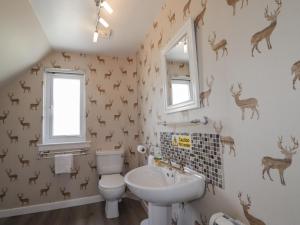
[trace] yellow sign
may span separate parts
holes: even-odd
[[[172,138],[172,144],[173,146],[185,149],[191,149],[192,144],[191,143],[191,136],[189,135],[173,135]]]

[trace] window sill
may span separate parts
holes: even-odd
[[[73,150],[86,149],[90,147],[90,141],[87,141],[83,142],[79,142],[61,143],[45,144],[41,144],[37,145],[40,152],[47,151],[52,151],[69,150]]]

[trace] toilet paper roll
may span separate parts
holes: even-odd
[[[146,147],[142,145],[138,145],[137,147],[137,151],[142,154],[145,154],[146,152]]]

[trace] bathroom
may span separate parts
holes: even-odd
[[[99,0],[72,1],[68,0],[1,0],[0,5],[0,87],[0,224],[36,225],[40,224],[159,225],[262,225],[299,225],[300,153],[299,101],[300,93],[300,32],[295,23],[299,20],[300,2],[280,0]]]

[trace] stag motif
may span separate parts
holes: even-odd
[[[111,110],[111,108],[113,104],[113,100],[110,100],[109,103],[105,104],[105,110]]]
[[[19,105],[20,100],[18,99],[20,98],[15,98],[13,93],[9,94],[8,95],[8,96],[11,102],[11,105],[15,105],[13,104]]]
[[[105,78],[106,79],[110,79],[110,78],[112,75],[112,71],[110,70],[109,72],[104,74]]]
[[[133,93],[134,91],[134,89],[130,86],[128,84],[127,89],[129,93]]]
[[[28,183],[31,184],[36,184],[37,179],[38,180],[40,173],[40,171],[36,172],[35,170],[34,175],[35,176],[33,176],[28,179]]]
[[[101,119],[101,116],[97,116],[97,120],[100,125],[101,126],[105,126],[106,125],[106,121]]]
[[[211,79],[210,83],[207,77],[206,83],[207,81],[207,87],[208,85],[209,89],[200,93],[200,106],[205,107],[205,103],[204,103],[206,99],[207,106],[209,106],[209,98],[211,94],[213,82],[214,82],[214,77],[215,76],[211,75]]]
[[[90,71],[90,73],[96,73],[97,72],[96,68],[93,68],[92,64],[89,64],[88,67]]]
[[[287,147],[288,146],[283,146],[282,143],[283,141],[281,136],[278,141],[278,148],[279,148],[281,152],[285,157],[284,159],[280,159],[267,156],[263,157],[262,161],[262,165],[264,166],[262,173],[263,180],[264,179],[265,179],[264,175],[266,171],[271,182],[273,180],[270,174],[270,169],[277,169],[279,174],[281,183],[282,185],[286,185],[284,177],[284,171],[291,166],[292,162],[292,158],[297,152],[299,145],[298,141],[295,137],[291,137],[291,140],[293,144],[293,146]]]
[[[9,111],[3,111],[3,113],[0,117],[0,122],[1,120],[3,125],[4,124],[6,119],[7,119],[8,115],[9,115]]]
[[[164,33],[160,32],[160,37],[157,43],[157,47],[160,48],[162,43],[163,38],[163,34]]]
[[[20,201],[22,206],[30,204],[29,203],[29,199],[24,197],[24,196],[23,192],[22,194],[17,194],[17,196],[19,200]]]
[[[103,94],[105,94],[106,90],[101,87],[101,85],[97,85],[97,89],[100,95]]]
[[[134,135],[134,139],[137,140],[138,140],[140,136],[139,132],[135,134]]]
[[[122,114],[121,111],[119,111],[117,112],[119,113],[114,115],[114,120],[119,120]]]
[[[92,105],[94,105],[92,104],[97,105],[97,101],[95,98],[94,100],[92,96],[89,96],[89,101]]]
[[[133,63],[133,59],[129,57],[126,58],[128,63],[131,64]]]
[[[236,105],[241,109],[242,113],[242,120],[246,119],[245,118],[245,111],[246,109],[250,109],[252,112],[251,119],[253,119],[255,112],[257,115],[257,120],[258,120],[260,116],[257,108],[258,106],[258,101],[256,98],[240,99],[240,98],[242,91],[242,86],[240,83],[238,84],[239,90],[235,92],[234,89],[234,85],[232,85],[231,90],[232,95],[235,100]]]
[[[122,74],[123,75],[127,75],[127,70],[122,67],[119,68]]]
[[[150,45],[150,49],[153,50],[155,46],[155,43],[152,41]]]
[[[83,181],[80,185],[80,190],[86,190],[87,188],[88,183],[89,185],[89,177],[87,177],[86,179],[85,177],[84,183]]]
[[[0,155],[0,159],[2,164],[4,161],[5,156],[6,157],[8,153],[8,149],[3,150],[5,149],[3,149],[1,154]]]
[[[265,225],[265,223],[261,220],[257,218],[251,214],[249,212],[250,208],[252,203],[249,195],[247,195],[248,204],[247,202],[246,204],[246,202],[242,200],[242,195],[241,191],[238,195],[239,200],[244,212],[244,214],[250,225]]]
[[[31,165],[30,164],[30,161],[29,160],[25,160],[23,155],[18,155],[19,162],[21,163],[22,167],[27,166]]]
[[[22,118],[18,118],[19,121],[24,131],[25,128],[29,129],[30,127],[30,123],[28,122],[24,122],[25,120],[23,116]]]
[[[4,198],[5,197],[8,190],[8,188],[6,187],[1,189],[0,198],[0,199],[2,203]]]
[[[35,65],[37,66],[33,66],[30,71],[32,73],[30,74],[34,74],[37,75],[41,68],[41,66],[39,65]]]
[[[137,71],[134,71],[132,74],[134,79],[135,76],[136,78],[137,76]]]
[[[172,26],[176,21],[176,14],[171,12],[171,10],[168,16],[169,21]],[[144,63],[145,65],[145,60]]]
[[[61,67],[58,63],[57,65],[55,60],[54,60],[50,62],[52,63],[51,64],[53,68],[60,69]]]
[[[6,169],[5,171],[10,180],[10,182],[16,181],[18,179],[18,175],[11,172],[13,171],[10,169]]]
[[[187,17],[188,15],[189,13],[190,15],[190,11],[191,1],[193,0],[188,0],[186,4],[184,5],[183,10],[183,18]]]
[[[131,155],[135,156],[136,153],[133,151],[132,146],[130,146],[129,145],[128,150],[130,154]]]
[[[105,136],[105,141],[107,142],[111,142],[113,136],[113,132],[110,132],[110,134]]]
[[[79,174],[80,167],[78,166],[77,168],[73,168],[70,174],[70,178],[73,179],[73,178],[76,179],[78,174]]]
[[[296,81],[299,80],[300,82],[300,61],[297,61],[297,62],[293,64],[291,71],[292,71],[292,75],[294,75],[293,82],[293,89],[296,90]]]
[[[97,138],[97,132],[93,131],[93,129],[89,128],[88,130],[91,137],[93,138]]]
[[[39,143],[40,135],[35,135],[35,139],[33,139],[29,140],[29,146],[32,146],[37,147],[37,145],[38,141]]]
[[[56,174],[55,171],[55,166],[53,165],[49,165],[50,172],[51,172],[53,176],[54,178]]]
[[[220,140],[222,148],[222,153],[224,153],[225,146],[226,144],[229,148],[230,150],[229,152],[230,156],[232,151],[235,158],[236,154],[235,147],[235,142],[233,138],[230,136],[221,136],[222,131],[223,129],[223,125],[221,121],[219,123],[219,127],[218,127],[216,122],[214,122],[213,126],[216,132],[216,133],[220,135]]]
[[[19,81],[19,83],[21,87],[22,88],[24,93],[27,91],[29,94],[31,91],[31,87],[30,86],[26,86],[26,82],[24,81]]]
[[[122,103],[125,105],[127,105],[128,104],[128,100],[124,98],[126,97],[122,96],[120,98]]]
[[[41,188],[40,191],[40,196],[47,196],[48,194],[49,189],[50,191],[51,183],[46,183],[45,188]]]
[[[97,165],[91,161],[89,161],[88,164],[91,170],[93,171],[97,171]]]
[[[65,199],[67,199],[71,197],[71,193],[66,191],[66,190],[65,186],[64,188],[60,188],[60,191],[64,198]]]
[[[251,39],[252,49],[252,57],[254,57],[254,50],[255,50],[259,53],[261,53],[258,46],[261,41],[266,40],[267,46],[269,50],[273,48],[272,47],[270,39],[272,34],[276,27],[277,23],[277,18],[280,13],[280,11],[282,4],[281,0],[275,0],[276,5],[277,3],[277,8],[274,12],[274,13],[269,14],[269,11],[268,6],[266,7],[265,12],[265,16],[266,20],[270,22],[270,25],[265,28],[262,30],[254,34]]]
[[[127,130],[125,130],[125,128],[120,129],[122,130],[124,136],[128,136],[129,135],[129,131]]]
[[[63,58],[64,58],[64,61],[70,61],[71,60],[71,56],[66,53],[67,52],[63,52],[61,53]]]
[[[212,39],[210,34],[208,40],[208,41],[210,44],[213,51],[215,52],[216,56],[216,60],[220,59],[219,58],[219,50],[222,50],[222,57],[223,57],[226,51],[226,55],[228,55],[227,43],[228,44],[226,39],[223,39],[217,43],[216,42],[216,34],[217,33],[213,32],[213,36]]]
[[[118,142],[118,143],[119,144],[114,146],[114,150],[118,150],[122,148],[123,143],[122,142]]]
[[[115,90],[116,88],[118,91],[121,84],[121,81],[117,81],[117,83],[113,84],[113,89]]]
[[[237,14],[236,13],[236,6],[238,2],[242,1],[241,10],[243,8],[245,0],[226,0],[227,4],[230,6],[232,6],[233,10],[233,15]],[[248,4],[248,0],[246,0],[247,6]]]
[[[33,110],[37,110],[41,102],[41,99],[36,99],[35,103],[31,103],[30,105],[30,109]]]
[[[7,134],[9,138],[11,143],[17,143],[19,139],[19,137],[15,135],[13,135],[11,130],[6,132],[8,133]]]
[[[204,24],[204,17],[207,7],[207,0],[201,0],[201,4],[203,9],[202,10],[197,16],[195,19],[194,24],[196,28],[200,28],[199,25],[201,21],[202,27]]]
[[[129,115],[128,118],[130,125],[134,125],[135,124],[135,120],[131,118],[131,115]]]
[[[105,64],[105,59],[100,57],[101,56],[97,56],[97,59],[100,64],[102,63]]]

